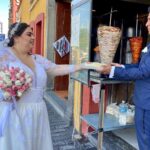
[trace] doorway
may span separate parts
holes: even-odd
[[[66,39],[67,37],[68,41],[70,41],[70,37],[71,33],[70,29],[71,23],[71,7],[70,3],[64,2],[57,2],[56,5],[56,40],[60,39],[61,37],[65,35]],[[58,96],[65,100],[67,100],[68,94],[68,92],[69,76],[67,75],[63,76],[60,76],[55,78],[54,83],[54,90]],[[69,59],[70,55],[69,53],[64,56],[65,57],[60,57],[60,56],[55,50],[55,63],[58,64],[69,64]]]

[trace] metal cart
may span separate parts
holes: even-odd
[[[90,141],[95,145],[97,145],[97,149],[100,150],[102,150],[103,136],[103,132],[108,131],[116,130],[117,129],[121,129],[125,128],[134,127],[134,124],[132,124],[120,125],[118,118],[115,117],[115,116],[105,113],[104,112],[104,92],[103,85],[118,84],[128,84],[132,82],[133,81],[112,80],[114,79],[110,79],[91,77],[90,80],[95,82],[97,83],[101,83],[100,97],[99,106],[99,113],[93,114],[83,115],[82,114],[80,118],[84,121],[90,126],[94,129],[94,131],[87,135]],[[98,137],[93,137],[96,136],[95,133],[99,133],[97,135]],[[97,142],[95,142],[95,138],[97,139]]]

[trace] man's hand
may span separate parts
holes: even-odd
[[[110,64],[106,64],[105,66],[105,64],[100,67],[99,70],[97,67],[96,71],[100,72],[102,74],[110,74],[111,70],[112,65],[113,66],[118,67],[123,67],[123,65],[121,64],[116,63],[112,63]]]
[[[111,64],[106,65],[101,66],[101,67],[98,71],[98,69],[95,70],[101,73],[102,74],[109,74],[111,70]]]

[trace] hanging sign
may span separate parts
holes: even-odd
[[[71,48],[70,44],[66,37],[64,36],[62,37],[55,42],[53,43],[53,47],[54,47],[61,57],[62,57],[69,53]]]

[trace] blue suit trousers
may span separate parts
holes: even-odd
[[[150,110],[143,109],[136,106],[135,109],[135,123],[137,138],[139,146],[139,149],[142,150],[150,150]]]

